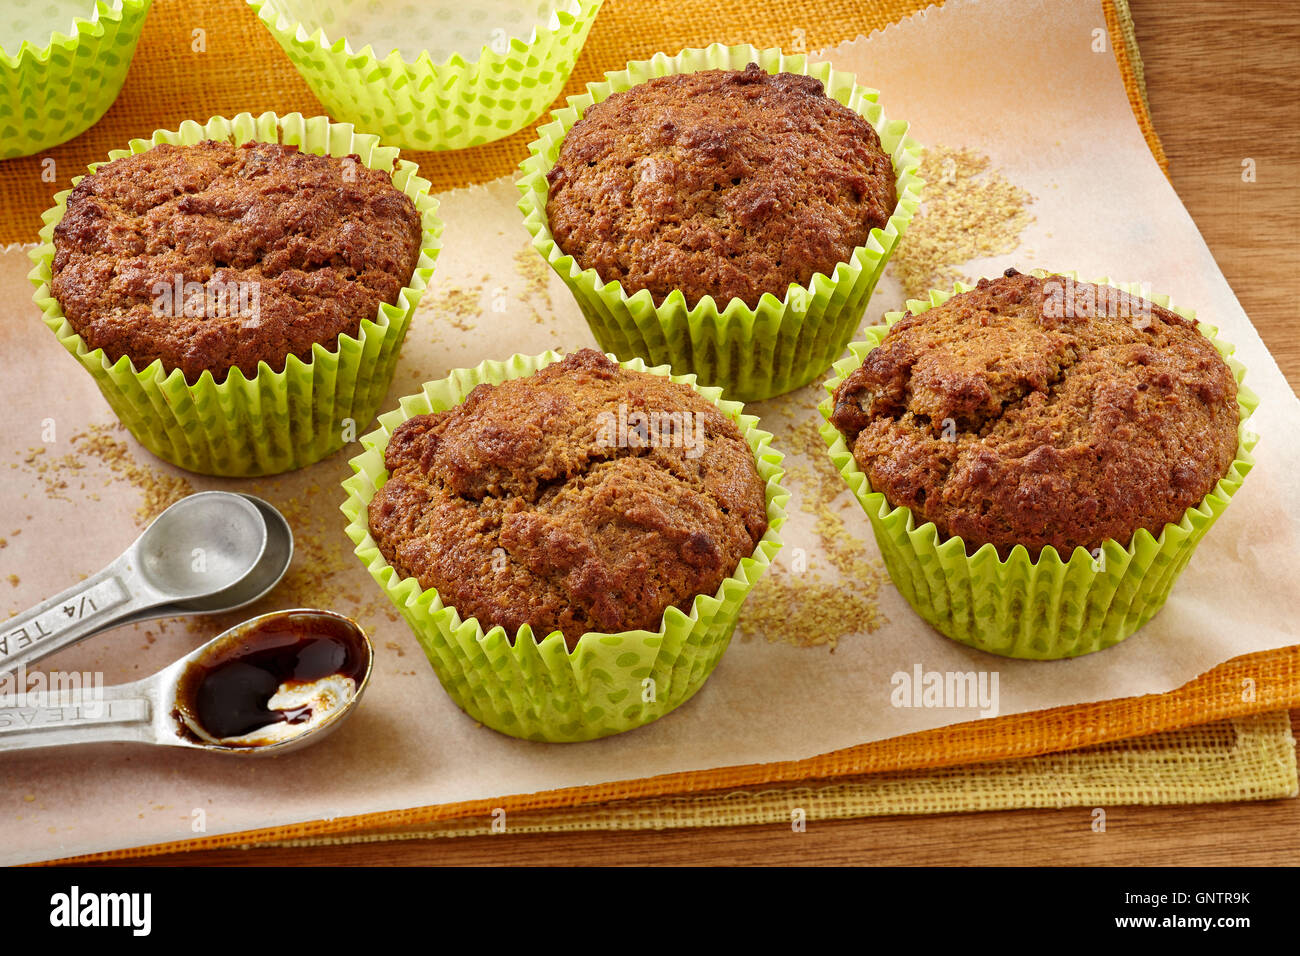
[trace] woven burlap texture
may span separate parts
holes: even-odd
[[[1279,799],[1298,795],[1296,746],[1289,714],[1285,711],[1229,720],[1071,751],[1006,762],[990,762],[934,770],[860,776],[836,781],[625,800],[541,811],[509,809],[511,801],[484,807],[481,813],[419,825],[247,842],[247,835],[233,834],[208,841],[206,848],[307,847],[508,834],[564,833],[758,825],[794,825],[797,811],[803,823],[879,816],[991,811],[1008,809],[1163,805]],[[141,851],[120,851],[91,858],[120,858],[141,855]],[[172,852],[174,844],[144,852]]]
[[[205,838],[201,848],[306,847],[508,834],[634,831],[751,825],[792,826],[798,810],[803,823],[878,816],[993,811],[1010,809],[1168,805],[1294,798],[1300,789],[1290,714],[1282,711],[1231,719],[1069,751],[1007,761],[848,777],[835,780],[627,799],[538,810],[528,808],[528,797],[483,802],[474,812],[434,821],[358,829],[343,821]],[[67,861],[121,859],[175,852],[188,846],[169,844],[141,849],[115,851]]]
[[[101,120],[83,135],[38,155],[0,162],[0,243],[35,241],[41,213],[52,204],[52,196],[73,177],[134,137],[148,137],[156,128],[173,129],[186,119],[202,122],[215,115],[234,115],[242,111],[317,114],[325,110],[275,41],[247,5],[236,0],[154,0],[122,93]],[[606,0],[560,100],[631,60],[715,42],[778,46],[790,52],[814,51],[881,29],[930,5],[922,0],[825,0],[812,6],[799,0],[752,3],[703,0]],[[407,152],[403,156],[416,162],[436,192],[513,174],[535,136],[536,122],[513,135],[484,146],[452,152]],[[1165,159],[1150,123],[1126,1],[1108,2],[1106,6],[1116,54],[1139,122],[1162,167]],[[53,177],[45,160],[54,159]]]
[[[1272,799],[1296,796],[1298,787],[1295,744],[1288,712],[1230,720],[1073,751],[999,763],[984,763],[926,771],[865,776],[823,785],[802,785],[611,802],[600,806],[490,815],[477,819],[452,819],[431,826],[275,842],[275,846],[311,846],[394,840],[537,833],[646,830],[747,825],[779,825],[876,816],[987,811],[1024,808],[1111,807],[1126,805],[1164,805]]]

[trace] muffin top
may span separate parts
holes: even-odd
[[[191,384],[207,369],[219,383],[233,367],[255,376],[260,360],[281,371],[289,353],[308,360],[315,342],[333,349],[340,334],[357,335],[362,319],[375,319],[380,302],[394,304],[415,270],[421,242],[422,223],[412,201],[392,185],[390,175],[367,168],[356,155],[340,158],[319,156],[280,144],[205,141],[192,146],[157,145],[145,152],[113,160],[86,177],[71,191],[63,218],[55,229],[52,291],[69,322],[91,349],[102,348],[112,362],[126,354],[140,370],[160,358],[167,373],[179,368]]]
[[[558,248],[607,282],[617,280],[629,294],[648,288],[657,303],[679,288],[690,306],[709,294],[721,309],[734,297],[754,308],[765,291],[783,299],[791,283],[807,286],[816,272],[828,275],[892,215],[896,202],[894,170],[873,127],[861,116],[824,94],[822,83],[813,77],[786,73],[771,75],[752,62],[744,71],[717,70],[655,78],[591,106],[566,135],[555,166],[549,172],[548,220]]]
[[[1049,544],[1066,558],[1078,545],[1093,551],[1109,538],[1127,545],[1139,527],[1158,536],[1166,523],[1180,521],[1187,508],[1198,504],[1230,467],[1238,445],[1237,387],[1232,370],[1195,324],[1166,309],[1116,290],[1055,276],[1042,279],[1008,270],[1004,278],[981,280],[976,288],[918,315],[906,314],[835,392],[832,422],[845,436],[858,465],[891,505],[911,508],[920,523],[932,520],[942,536],[960,535],[970,551],[991,542],[1004,558],[1017,543],[1035,557]]]
[[[462,403],[442,412],[413,417],[394,430],[384,455],[389,478],[369,504],[369,529],[386,561],[403,577],[415,577],[423,589],[432,587],[465,618],[475,616],[485,630],[500,624],[512,638],[520,625],[529,624],[538,639],[559,629],[571,650],[585,631],[657,630],[669,605],[688,611],[695,595],[714,594],[742,558],[750,556],[767,529],[765,489],[749,446],[735,424],[692,388],[655,375],[624,369],[593,349],[583,349],[527,377],[475,388]]]

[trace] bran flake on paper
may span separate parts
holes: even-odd
[[[48,446],[34,446],[17,453],[23,456],[13,467],[23,467],[40,479],[47,497],[53,500],[73,501],[66,492],[87,490],[88,468],[96,464],[117,479],[126,482],[141,494],[142,500],[134,516],[137,524],[143,526],[172,504],[195,491],[188,479],[138,463],[132,454],[129,446],[120,436],[126,429],[119,423],[89,425],[86,430],[73,434],[69,440],[72,451],[61,455],[50,454]],[[98,495],[92,491],[88,497],[98,501]]]
[[[1035,219],[1026,209],[1033,203],[1033,194],[1009,181],[993,166],[989,157],[969,148],[937,145],[923,150],[919,174],[925,182],[921,207],[888,263],[893,276],[902,284],[906,298],[922,298],[928,290],[949,288],[958,280],[973,281],[976,277],[965,274],[957,267],[971,260],[1007,254],[1018,248],[1023,231]]]
[[[860,633],[872,633],[886,622],[877,605],[885,573],[879,559],[871,559],[867,541],[850,531],[843,515],[845,483],[827,456],[816,419],[779,420],[774,416],[768,425],[776,434],[774,445],[786,453],[783,483],[791,490],[800,510],[814,517],[816,547],[808,550],[806,570],[796,571],[790,567],[794,551],[787,546],[748,597],[741,611],[737,632],[742,642],[762,637],[770,643],[781,641],[798,647],[827,647],[833,652],[841,639]],[[794,392],[787,407],[803,408],[815,403],[819,384]]]
[[[525,290],[517,295],[518,300],[532,307],[532,320],[538,324],[544,324],[545,320],[543,315],[553,315],[554,307],[549,288],[550,268],[548,264],[533,247],[530,242],[526,242],[522,248],[516,250],[513,256],[514,270],[527,284]]]

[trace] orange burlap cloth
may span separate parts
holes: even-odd
[[[154,0],[123,90],[105,116],[85,134],[39,155],[0,162],[0,244],[34,241],[51,198],[89,165],[136,137],[148,137],[155,129],[174,129],[182,122],[247,111],[317,115],[326,112],[276,42],[247,5],[236,0]],[[779,0],[758,3],[729,0],[605,0],[563,96],[581,92],[585,84],[633,60],[715,42],[742,43],[814,51],[881,29],[930,5],[922,0]],[[537,123],[495,143],[460,151],[407,153],[437,191],[490,181],[513,172],[525,156]],[[1139,123],[1159,163],[1165,167],[1165,157],[1150,122],[1127,4],[1105,2],[1115,52]],[[55,160],[53,181],[42,175],[46,157]],[[204,52],[195,52],[195,31],[202,30]]]
[[[952,726],[855,747],[805,760],[714,769],[505,798],[383,812],[101,854],[98,859],[346,834],[382,833],[489,815],[498,807],[512,813],[586,807],[593,813],[613,802],[1009,760],[1082,748],[1254,714],[1266,714],[1300,707],[1300,646],[1234,658],[1172,693],[1075,706]],[[40,156],[0,162],[0,242],[33,241],[51,196],[88,165],[132,139],[191,120],[250,111],[321,113],[324,109],[248,7],[228,0],[155,0],[122,94],[102,120],[83,135]],[[760,4],[713,0],[606,0],[564,95],[634,59],[718,41],[814,51],[879,29],[929,6],[920,0],[779,0]],[[408,153],[438,190],[493,180],[515,170],[534,134],[532,127],[495,143],[454,153]],[[1125,1],[1103,0],[1116,56],[1135,115],[1159,164],[1168,167],[1147,110],[1139,57]],[[57,182],[42,183],[40,161],[53,156],[57,166]],[[205,31],[206,53],[191,52],[194,30]]]
[[[745,826],[788,827],[842,819],[1034,808],[1101,807],[1271,800],[1297,795],[1296,743],[1289,714],[1281,712],[1237,718],[1080,749],[1013,760],[836,778],[832,781],[815,781],[627,799],[538,810],[508,809],[499,800],[490,813],[405,825],[374,826],[314,835],[300,832],[271,844],[249,844],[250,834],[232,834],[219,840],[228,847],[311,847],[474,836],[633,831]]]

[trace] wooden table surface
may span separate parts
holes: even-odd
[[[787,825],[650,832],[487,837],[316,848],[233,850],[170,855],[137,862],[155,864],[326,865],[421,864],[749,864],[1002,865],[1105,864],[1130,865],[1267,865],[1300,863],[1300,801],[1294,800],[1173,807],[1108,808],[1106,833],[1093,833],[1089,807],[810,823],[805,833],[795,835]],[[1300,321],[1290,300],[1300,272],[1300,11],[1288,0],[1130,0],[1154,122],[1169,158],[1172,181],[1216,256],[1224,274],[1294,388],[1300,391]],[[1256,182],[1242,183],[1242,160],[1255,160]],[[1300,710],[1291,719],[1300,727]]]

